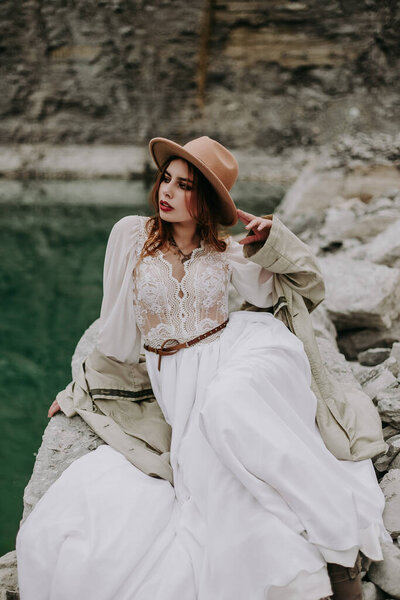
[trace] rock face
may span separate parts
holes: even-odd
[[[333,256],[320,259],[320,263],[326,284],[326,294],[325,307],[338,330],[368,327],[368,328],[391,327],[393,321],[398,315],[400,311],[400,270],[390,268],[365,261],[358,261],[345,257]],[[371,287],[371,281],[375,283]]]
[[[62,0],[25,2],[22,10],[16,10],[12,0],[4,0],[1,13],[2,65],[0,73],[0,139],[5,143],[25,142],[80,143],[143,143],[156,134],[182,141],[206,132],[234,147],[253,147],[283,150],[291,146],[332,143],[340,134],[377,131],[391,133],[400,116],[398,103],[400,42],[398,32],[400,9],[398,3],[375,0],[349,0],[345,2],[309,0],[297,1],[244,2],[240,0],[184,1],[103,0],[98,3],[79,0],[67,6]]]

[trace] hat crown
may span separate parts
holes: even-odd
[[[238,165],[236,160],[232,154],[223,146],[218,142],[206,136],[202,136],[188,142],[182,147],[194,156],[199,160],[210,170],[214,173],[223,184],[228,191],[232,188],[238,176]]]

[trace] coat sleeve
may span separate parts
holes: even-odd
[[[302,296],[309,311],[310,312],[320,304],[325,296],[325,288],[321,272],[316,259],[311,249],[294,234],[275,216],[268,215],[263,218],[272,219],[272,225],[267,240],[262,244],[253,243],[243,246],[243,254],[250,260],[275,274],[291,288]]]
[[[137,243],[141,217],[135,216],[128,216],[117,222],[110,233],[105,256],[103,280],[103,298],[100,317],[100,328],[97,346],[102,353],[119,361],[131,363],[138,362],[140,350],[140,333],[136,324],[133,294],[133,271],[136,263]]]

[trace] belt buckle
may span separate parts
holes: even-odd
[[[165,347],[165,344],[169,342],[174,342],[179,345],[179,341],[176,339],[169,338],[163,342],[160,348],[163,354],[170,354],[170,355],[174,354],[178,352],[178,349],[171,348]]]

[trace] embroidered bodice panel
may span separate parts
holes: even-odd
[[[143,336],[145,344],[158,348],[165,340],[172,338],[180,343],[194,338],[217,326],[228,318],[228,292],[232,269],[224,254],[210,248],[202,242],[200,247],[194,250],[189,260],[182,264],[178,256],[173,252],[164,253],[158,250],[155,256],[148,256],[138,262],[134,271],[134,301],[137,324]],[[199,343],[209,343],[222,333],[218,332]],[[143,226],[143,243],[147,237]]]

